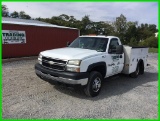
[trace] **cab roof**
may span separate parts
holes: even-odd
[[[115,36],[111,36],[99,35],[83,35],[79,37],[89,37],[102,38],[110,38],[108,39],[113,38],[118,38],[119,40],[119,38]]]

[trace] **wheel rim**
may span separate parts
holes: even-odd
[[[101,84],[101,80],[98,76],[93,82],[92,88],[94,92],[98,92],[100,90]]]

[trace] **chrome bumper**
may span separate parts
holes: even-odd
[[[78,80],[69,79],[69,78],[56,77],[49,74],[42,73],[41,71],[37,70],[35,70],[36,74],[43,78],[51,79],[51,80],[64,83],[69,84],[79,84],[83,86],[83,85],[87,85],[88,81],[88,78],[86,78]]]

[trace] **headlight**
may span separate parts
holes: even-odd
[[[69,60],[68,63],[68,65],[73,65],[80,66],[81,60]]]
[[[39,64],[42,64],[42,56],[43,55],[39,54],[38,59]]]
[[[80,67],[71,67],[67,66],[66,69],[67,71],[76,72],[80,72]]]

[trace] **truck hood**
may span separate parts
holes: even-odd
[[[103,52],[98,52],[94,50],[84,49],[78,48],[74,48],[64,47],[66,48],[62,48],[56,49],[48,50],[41,52],[42,57],[43,56],[47,56],[48,57],[62,59],[66,60],[77,59],[84,59],[89,57],[94,56]]]

